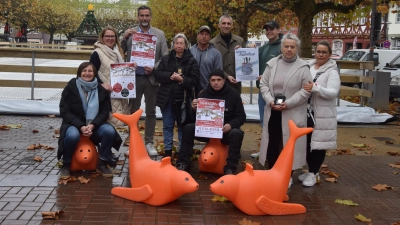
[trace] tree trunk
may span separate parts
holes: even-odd
[[[237,35],[243,38],[245,43],[247,43],[248,37],[248,26],[249,20],[254,11],[255,10],[249,9],[244,9],[242,12],[239,8],[236,13],[236,24],[237,28],[236,28],[238,33]]]
[[[53,44],[53,38],[55,31],[49,31],[50,36],[49,43],[49,44]]]
[[[301,42],[300,52],[299,53],[300,57],[305,58],[311,58],[312,56],[312,39],[313,19],[313,15],[306,15],[302,14],[304,15],[297,15],[298,17],[299,23],[298,32],[298,36]]]

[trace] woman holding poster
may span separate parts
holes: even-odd
[[[98,71],[98,75],[97,79],[99,83],[107,90],[112,93],[113,88],[111,85],[110,73],[111,67],[110,65],[114,63],[124,63],[123,55],[124,55],[121,49],[116,30],[112,27],[108,26],[103,29],[99,35],[99,39],[94,45],[95,49],[91,56],[90,61],[95,67]],[[111,101],[112,112],[111,110],[108,120],[109,123],[116,127],[124,126],[124,123],[113,117],[111,113],[129,114],[128,99],[116,99],[112,98]]]
[[[156,106],[160,107],[162,115],[165,152],[164,157],[171,156],[172,154],[174,125],[176,120],[177,109],[179,110],[185,98],[189,101],[193,99],[194,91],[199,84],[200,74],[199,67],[197,62],[188,49],[188,42],[186,36],[183,34],[177,34],[173,39],[173,49],[169,54],[162,57],[160,63],[155,72],[155,80],[160,83],[160,86],[157,95]],[[178,132],[179,146],[181,145],[183,124],[178,124]]]

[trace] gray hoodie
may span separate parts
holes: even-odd
[[[198,47],[198,44],[196,44],[190,48],[190,50],[192,54],[198,63],[200,68],[200,83],[198,88],[198,92],[202,90],[206,87],[209,82],[209,74],[212,70],[217,69],[221,69],[222,71],[222,57],[220,53],[213,45],[214,44],[209,43],[209,47],[204,50],[200,50]]]

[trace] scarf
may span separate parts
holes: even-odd
[[[85,81],[79,77],[80,78],[76,79],[76,84],[78,88],[80,96],[82,100],[82,103],[85,114],[86,120],[86,125],[90,124],[94,119],[97,115],[99,111],[99,107],[98,92],[97,87],[98,83],[96,78],[94,78],[94,80],[90,82]],[[87,93],[87,98],[85,93],[85,92]]]

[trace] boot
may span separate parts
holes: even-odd
[[[167,157],[171,157],[172,155],[172,150],[165,150],[163,157],[163,158]]]
[[[60,179],[68,179],[70,176],[70,163],[64,163],[61,169],[60,170]]]
[[[112,172],[108,167],[106,162],[100,159],[98,159],[97,167],[96,171],[102,175],[102,176],[107,177],[113,177],[113,173]]]

